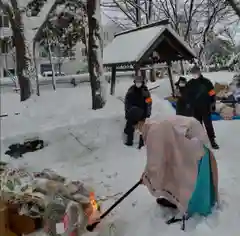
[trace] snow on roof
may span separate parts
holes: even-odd
[[[134,62],[139,60],[146,50],[146,49],[150,47],[155,40],[157,39],[164,28],[163,26],[157,26],[155,27],[147,28],[123,34],[117,35],[112,42],[108,45],[106,47],[103,52],[103,64],[115,64],[129,62]]]
[[[189,52],[194,57],[196,56],[194,51],[185,43],[183,39],[178,35],[169,27],[165,25],[159,25],[132,31],[118,34],[111,43],[104,48],[103,55],[103,65],[112,64],[119,64],[128,62],[130,63],[139,61],[139,60],[161,35],[165,30],[168,30]]]

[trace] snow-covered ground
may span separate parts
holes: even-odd
[[[71,84],[72,79],[75,79],[76,84],[87,82],[89,82],[89,74],[87,73],[84,73],[80,74],[75,74],[60,76],[56,76],[55,78],[57,87],[64,88],[69,88],[73,87],[72,82]],[[0,92],[3,93],[8,92],[12,92],[15,88],[15,80],[9,77],[3,77],[5,78],[0,78]],[[40,88],[40,92],[43,90],[50,89],[51,91],[52,87],[52,77],[45,77],[39,74],[38,77]],[[117,78],[120,77],[133,75],[133,71],[122,72],[120,71],[116,73]],[[111,72],[105,72],[105,75],[108,80],[111,76]],[[36,83],[33,79],[31,82],[34,89],[36,88]],[[19,87],[18,85],[17,83],[17,87]]]
[[[119,79],[115,97],[109,96],[106,107],[98,111],[91,111],[91,95],[89,86],[85,84],[75,88],[59,88],[56,92],[43,90],[40,97],[35,97],[23,103],[19,103],[19,96],[15,93],[5,93],[1,95],[1,115],[6,113],[10,116],[1,119],[1,156],[2,160],[10,162],[14,165],[24,166],[31,170],[40,170],[44,168],[51,168],[61,174],[73,179],[83,180],[94,187],[98,196],[105,199],[102,204],[105,209],[124,192],[138,181],[144,168],[146,159],[145,149],[140,150],[123,146],[122,133],[124,126],[124,113],[123,104],[118,97],[123,97],[131,83],[129,79]],[[218,121],[214,123],[220,150],[215,152],[219,167],[219,182],[221,205],[208,219],[196,217],[188,221],[186,232],[182,232],[178,224],[169,226],[165,224],[164,214],[145,187],[141,186],[126,199],[104,222],[101,228],[106,229],[103,225],[113,221],[112,234],[106,231],[101,236],[143,236],[152,235],[171,236],[179,234],[191,236],[195,236],[207,234],[211,236],[224,235],[238,236],[240,231],[240,207],[238,203],[240,198],[239,145],[240,121]],[[21,159],[11,159],[4,154],[8,146],[16,141],[23,142],[25,138],[32,138],[38,136],[47,142],[48,146],[39,151],[27,154]],[[168,80],[164,79],[148,86],[153,87],[158,83],[160,87],[152,91],[153,103],[153,115],[163,117],[174,114],[174,110],[163,98],[170,94],[170,85]],[[206,75],[213,80],[221,82],[231,80],[233,74],[227,73],[211,73]],[[17,111],[20,115],[14,115]]]

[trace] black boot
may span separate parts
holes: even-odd
[[[218,148],[219,150],[219,146],[216,142],[214,138],[211,142],[211,144],[212,148],[217,150]]]
[[[125,133],[123,134],[124,136],[123,140],[124,138],[124,144],[127,146],[133,146],[133,139],[132,135],[129,135]]]
[[[125,145],[128,146],[133,146],[133,142],[126,142]]]
[[[139,149],[141,149],[144,145],[144,143],[142,135],[140,135],[139,140],[138,150]]]
[[[177,209],[177,206],[166,199],[164,198],[157,198],[156,201],[160,206],[165,207],[172,208],[173,209]]]

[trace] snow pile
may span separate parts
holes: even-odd
[[[102,202],[104,210],[139,180],[145,165],[146,154],[145,149],[139,150],[135,147],[124,147],[122,140],[122,134],[125,124],[123,103],[117,97],[124,97],[125,93],[131,82],[126,80],[117,84],[116,93],[116,97],[109,97],[106,107],[99,111],[91,111],[90,88],[86,85],[75,88],[59,89],[55,92],[51,91],[43,91],[41,97],[37,97],[20,104],[18,95],[13,93],[4,93],[1,100],[1,113],[9,113],[9,117],[1,119],[1,156],[2,160],[11,162],[14,166],[23,166],[32,171],[37,171],[47,167],[73,180],[78,179],[84,181],[95,188],[97,196]],[[219,121],[214,124],[216,129],[217,140],[220,146],[220,150],[216,152],[219,167],[220,189],[220,207],[207,219],[195,217],[187,222],[187,230],[183,235],[192,236],[202,236],[205,232],[213,236],[229,234],[236,236],[240,229],[238,220],[240,212],[237,206],[239,201],[240,193],[238,186],[240,182],[239,165],[239,121]],[[172,236],[182,233],[178,224],[170,226],[165,224],[165,220],[169,217],[169,213],[159,208],[144,186],[140,186],[117,208],[106,219],[102,225],[101,236],[140,236],[153,235]],[[48,146],[36,152],[25,154],[23,159],[11,159],[3,154],[8,146],[15,142],[22,142],[24,138],[31,138],[37,136],[48,142]],[[168,102],[162,99],[171,93],[168,79],[157,82],[161,86],[152,91],[153,103],[153,116],[163,118],[174,113]],[[229,74],[214,73],[208,75],[217,81],[218,78],[232,78]],[[14,112],[20,112],[17,117]]]

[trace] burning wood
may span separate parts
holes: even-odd
[[[95,197],[95,196],[94,192],[90,192],[89,197],[89,202],[88,206],[85,210],[85,213],[88,217],[88,224],[91,224],[99,220],[101,214],[100,207],[100,206],[97,201]]]

